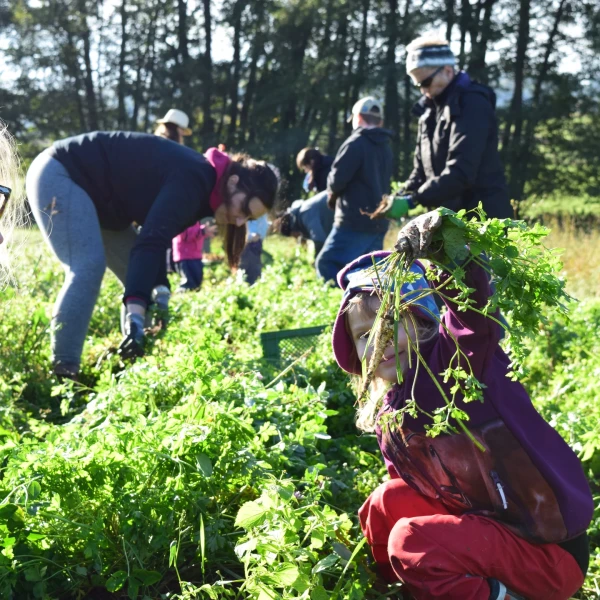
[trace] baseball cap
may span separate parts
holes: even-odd
[[[342,269],[337,275],[338,283],[344,293],[333,328],[332,343],[335,358],[339,366],[348,373],[360,375],[362,371],[361,362],[355,351],[355,345],[346,327],[346,310],[352,297],[361,292],[372,292],[380,288],[378,277],[372,270],[374,262],[378,267],[379,278],[386,278],[385,267],[381,263],[392,253],[388,251],[377,251],[359,257]],[[417,299],[409,305],[409,309],[418,316],[430,321],[439,322],[440,318],[440,313],[432,294]],[[420,295],[420,290],[429,289],[430,285],[425,276],[425,267],[418,261],[413,261],[409,270],[418,276],[418,280],[406,283],[402,286],[401,293],[409,301],[411,294]]]
[[[367,114],[384,119],[383,118],[383,110],[382,103],[372,96],[368,96],[357,101],[353,106],[351,116],[347,119],[348,123],[352,121],[352,117],[357,114]]]
[[[175,125],[183,130],[183,135],[188,136],[192,134],[192,131],[189,127],[189,119],[188,115],[184,112],[180,110],[176,109],[169,109],[166,114],[162,119],[157,120],[157,123],[165,124],[166,123],[170,123]]]

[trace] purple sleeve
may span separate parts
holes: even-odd
[[[438,343],[443,364],[449,365],[456,352],[456,341],[469,360],[474,376],[480,379],[496,350],[500,339],[501,326],[486,316],[469,309],[463,312],[457,310],[457,306],[451,299],[459,294],[458,290],[444,288],[446,295],[450,298],[444,300],[448,309],[442,320],[447,329],[440,327],[440,337]],[[486,304],[491,292],[487,272],[481,267],[472,263],[466,267],[465,283],[474,290],[471,294],[475,308],[482,309]],[[451,276],[445,272],[441,275],[441,284]],[[491,316],[499,319],[499,310]]]

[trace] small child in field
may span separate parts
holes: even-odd
[[[450,299],[440,325],[435,317],[439,314],[431,294],[410,305],[412,319],[405,318],[398,328],[398,352],[404,381],[398,383],[394,342],[385,351],[372,388],[391,386],[387,393],[374,393],[358,411],[358,427],[375,432],[391,479],[373,492],[359,511],[360,521],[381,575],[389,582],[402,581],[415,599],[478,600],[508,600],[514,598],[568,600],[581,586],[588,568],[589,550],[586,531],[593,514],[593,499],[578,458],[560,436],[537,412],[522,385],[507,378],[510,359],[499,346],[500,326],[490,318],[471,310],[460,312]],[[361,375],[361,357],[369,361],[373,348],[365,348],[380,303],[375,291],[379,284],[367,270],[390,253],[381,251],[359,257],[338,273],[338,283],[345,292],[333,331],[333,350],[339,366],[349,373]],[[463,433],[427,437],[424,432],[433,412],[446,404],[428,373],[413,355],[409,366],[409,339],[419,342],[419,351],[436,377],[455,361],[456,342],[468,358],[476,378],[484,385],[484,402],[456,403],[469,417],[468,428],[485,449],[484,453]],[[418,218],[401,230],[398,244],[424,258],[431,234]],[[482,309],[491,293],[486,272],[474,263],[464,265],[475,306]],[[423,267],[415,261],[411,268],[421,279],[402,287],[401,294],[429,287]],[[421,411],[416,418],[396,413],[413,395]],[[449,394],[449,386],[438,376],[439,383]],[[459,292],[444,288],[451,299]],[[450,276],[444,272],[442,282]]]
[[[183,291],[196,290],[200,288],[203,280],[203,246],[205,238],[210,238],[214,237],[214,227],[209,227],[196,223],[174,238],[172,242],[172,256],[176,271],[180,275],[181,279],[178,291]]]

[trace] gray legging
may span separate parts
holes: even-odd
[[[61,366],[75,372],[79,369],[81,355],[93,309],[96,303],[106,266],[113,272],[124,285],[130,253],[136,239],[136,233],[132,226],[123,231],[109,231],[101,228],[95,207],[89,195],[71,179],[65,167],[45,151],[34,160],[27,174],[26,187],[28,198],[36,221],[46,241],[61,263],[65,272],[65,280],[54,306],[52,321],[52,357],[55,366]]]

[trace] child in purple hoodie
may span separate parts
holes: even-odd
[[[521,384],[507,377],[510,360],[499,345],[501,329],[495,321],[470,309],[460,313],[451,298],[459,292],[446,288],[446,311],[438,324],[438,312],[430,294],[409,305],[414,317],[398,328],[398,357],[404,377],[398,384],[394,343],[385,350],[370,399],[359,412],[358,425],[375,432],[391,478],[373,492],[359,511],[361,525],[382,575],[390,582],[402,581],[415,599],[480,600],[508,600],[512,598],[567,600],[582,586],[590,557],[586,532],[594,511],[591,493],[578,458],[555,430],[539,415]],[[344,295],[333,332],[333,348],[337,362],[346,372],[361,375],[361,357],[371,358],[367,342],[379,304],[374,277],[367,269],[390,254],[383,251],[361,256],[337,274]],[[427,371],[408,359],[408,337],[419,342],[419,351],[447,394],[451,384],[444,384],[441,376],[455,356],[457,343],[470,362],[475,377],[484,385],[482,402],[457,402],[457,406],[469,415],[468,428],[484,450],[479,449],[463,432],[427,437],[425,427],[436,409],[446,404]],[[401,231],[397,247],[425,258],[432,230],[442,222],[428,214],[414,220]],[[487,272],[471,262],[464,266],[475,307],[483,308],[490,294]],[[421,278],[400,293],[429,287],[423,267],[415,261],[410,269]],[[421,410],[416,417],[396,412],[414,396]],[[391,389],[380,393],[385,381]],[[450,276],[444,272],[441,283]]]

